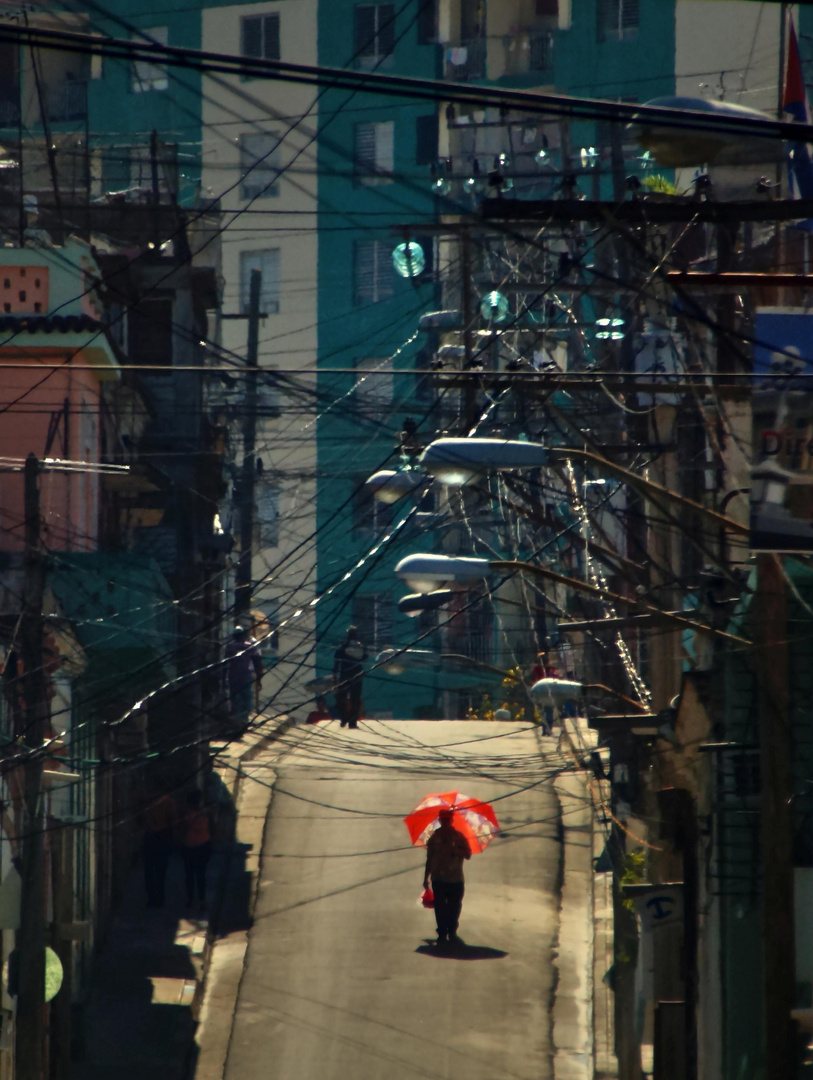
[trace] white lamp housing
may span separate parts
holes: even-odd
[[[417,473],[391,470],[382,470],[369,477],[365,482],[365,487],[372,491],[374,497],[387,504],[393,504],[411,493],[421,482],[424,478]]]
[[[405,581],[409,588],[418,593],[430,593],[448,583],[471,585],[489,576],[490,572],[490,563],[486,559],[470,557],[454,557],[432,554],[414,554],[404,558],[395,566],[395,572],[398,577]]]
[[[410,617],[415,617],[426,611],[436,610],[444,604],[449,602],[453,596],[453,592],[447,588],[426,593],[412,593],[401,598],[398,602],[398,611]]]
[[[533,684],[529,689],[534,698],[550,703],[568,700],[581,696],[583,692],[583,684],[577,681],[546,677]]]
[[[547,463],[549,459],[547,448],[541,444],[522,441],[484,438],[441,438],[428,445],[419,459],[422,467],[442,483],[449,485],[460,485],[468,483],[478,475],[493,471],[539,467]]]
[[[393,675],[403,674],[407,669],[415,667],[428,667],[436,665],[438,659],[436,654],[429,650],[410,649],[398,650],[390,648],[381,651],[375,658],[373,665],[377,668],[382,666],[386,673]]]

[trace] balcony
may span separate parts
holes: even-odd
[[[487,46],[485,36],[462,41],[457,45],[447,47],[445,54],[445,78],[452,81],[465,81],[482,79],[486,77]]]
[[[54,122],[67,121],[84,121],[87,116],[87,85],[85,81],[69,79],[45,86],[45,100],[49,120]]]
[[[530,28],[504,36],[502,40],[505,52],[504,70],[502,74],[509,76],[552,73],[553,65],[554,34],[550,29]]]

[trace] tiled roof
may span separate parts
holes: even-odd
[[[99,332],[103,328],[100,322],[87,315],[6,315],[0,314],[0,333],[29,333],[33,334]],[[4,344],[0,339],[0,345]]]

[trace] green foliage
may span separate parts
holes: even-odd
[[[661,174],[651,174],[643,179],[642,185],[650,191],[654,193],[673,195],[677,195],[677,189],[674,184]]]

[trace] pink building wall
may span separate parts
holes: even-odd
[[[48,456],[98,464],[100,451],[100,401],[99,382],[94,372],[72,370],[70,365],[57,369],[36,369],[37,362],[58,363],[65,359],[66,349],[22,349],[17,347],[10,356],[0,347],[0,457],[23,459],[31,452],[43,458],[52,417],[60,413],[59,425]],[[43,545],[47,551],[89,551],[97,548],[99,522],[99,477],[97,473],[67,473],[56,471],[43,471],[40,475],[40,493]],[[24,495],[22,474],[0,471],[0,550],[10,552],[23,550],[24,545]],[[27,362],[33,365],[28,370],[7,365]],[[68,432],[66,445],[64,412],[67,399]],[[81,352],[75,356],[77,364],[85,362]],[[75,347],[67,346],[67,351],[75,354]]]

